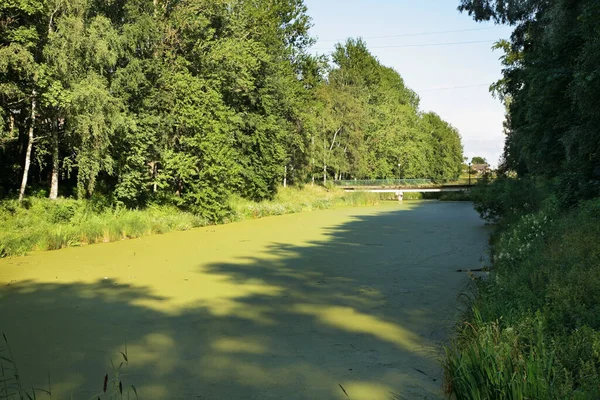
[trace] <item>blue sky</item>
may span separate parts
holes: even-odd
[[[476,23],[468,15],[457,12],[458,0],[305,0],[309,14],[313,19],[312,35],[318,39],[313,51],[322,54],[329,53],[337,41],[343,41],[349,37],[363,37],[372,53],[386,66],[392,67],[400,73],[408,86],[417,92],[421,99],[421,110],[434,111],[460,131],[465,149],[465,156],[471,157],[478,155],[485,157],[492,165],[496,165],[503,149],[504,136],[502,128],[504,117],[504,106],[489,93],[488,86],[501,76],[500,52],[491,50],[492,43],[502,38],[509,39],[511,28],[487,23]],[[466,44],[427,46],[434,43],[479,42]]]

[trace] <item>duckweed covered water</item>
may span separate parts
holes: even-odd
[[[345,399],[344,389],[352,399],[441,398],[441,369],[438,362],[439,343],[446,339],[457,318],[457,298],[466,277],[455,270],[481,267],[489,233],[469,203],[407,202],[364,208],[345,208],[282,216],[106,244],[35,253],[25,257],[0,260],[0,331],[6,332],[25,384],[46,388],[49,372],[53,399],[87,399],[102,391],[104,375],[111,370],[109,359],[119,362],[126,347],[129,361],[123,381],[126,385],[134,384],[143,399]]]

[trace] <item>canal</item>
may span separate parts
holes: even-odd
[[[112,378],[120,364],[126,353],[128,363],[121,368],[124,393],[137,391],[141,399],[367,399],[371,400],[442,398],[441,346],[449,337],[460,313],[459,294],[465,290],[468,278],[457,269],[475,269],[484,265],[489,231],[470,203],[434,202],[391,203],[374,207],[344,208],[295,214],[85,247],[33,253],[28,256],[0,260],[0,330],[6,334],[24,386],[48,389],[49,379],[53,399],[88,399],[102,392],[106,372]]]

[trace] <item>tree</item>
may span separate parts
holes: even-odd
[[[472,158],[471,163],[475,165],[487,165],[488,163],[486,159],[482,157],[478,156],[476,156]]]
[[[113,158],[109,151],[113,134],[124,125],[121,100],[113,96],[109,89],[110,71],[116,67],[118,42],[118,34],[107,17],[101,16],[88,17],[90,4],[82,2],[77,7],[62,9],[60,14],[55,14],[44,51],[47,64],[47,74],[48,88],[44,97],[47,114],[47,129],[51,131],[52,167],[50,198],[56,198],[58,194],[58,180],[60,160],[59,146],[61,137],[70,140],[71,155],[63,161],[67,169],[77,168],[77,181],[78,195],[92,194],[95,188],[98,174],[105,172],[111,174],[113,170]]]
[[[596,106],[600,98],[600,77],[597,73],[597,67],[600,57],[597,44],[600,37],[600,29],[596,23],[600,13],[600,4],[593,0],[563,0],[555,1],[535,0],[504,2],[506,1],[462,0],[459,9],[467,12],[479,21],[492,20],[498,23],[507,23],[515,27],[511,40],[498,42],[496,48],[503,50],[503,78],[491,88],[507,105],[507,135],[502,165],[502,169],[515,171],[522,176],[531,175],[560,181],[559,197],[569,204],[584,198],[598,196],[600,192],[600,137],[597,133],[600,126],[600,114]]]
[[[27,129],[25,152],[22,176],[19,191],[19,202],[23,200],[28,181],[36,130],[36,123],[38,112],[38,80],[40,69],[40,51],[42,40],[39,34],[40,27],[43,23],[44,9],[44,1],[20,1],[4,2],[0,5],[0,64],[0,115],[3,119],[3,127],[8,125],[8,134],[2,136],[3,142],[17,140],[16,131],[22,129]],[[8,118],[8,124],[4,120]],[[2,128],[0,132],[6,131]]]
[[[338,44],[332,56],[334,64],[320,90],[318,100],[322,103],[321,113],[320,138],[323,180],[332,175],[335,180],[343,176],[374,179],[383,178],[427,178],[446,179],[460,176],[462,158],[462,146],[460,136],[456,130],[433,113],[421,114],[418,109],[419,100],[417,95],[405,85],[401,76],[393,69],[383,66],[369,52],[364,41],[351,39],[344,44]]]
[[[173,204],[215,221],[227,217],[229,200],[234,193],[253,200],[272,198],[281,182],[296,184],[323,179],[416,177],[446,177],[456,175],[456,159],[462,151],[458,132],[434,114],[419,112],[419,97],[406,85],[399,73],[380,64],[360,38],[338,44],[330,57],[309,55],[307,48],[314,42],[308,33],[311,22],[302,0],[232,1],[210,0],[154,1],[132,0],[113,1],[89,0],[14,0],[0,4],[0,196],[25,194],[25,188],[48,188],[51,200],[61,195],[103,196],[111,202],[129,207],[142,207],[151,202]]]

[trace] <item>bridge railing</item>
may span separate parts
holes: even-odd
[[[376,186],[383,187],[387,186],[400,187],[404,186],[408,187],[419,186],[446,186],[475,184],[479,178],[471,177],[471,179],[465,178],[455,179],[449,180],[451,179],[378,179],[356,180],[340,180],[332,182],[337,186],[344,187],[369,186]]]

